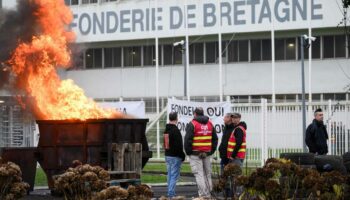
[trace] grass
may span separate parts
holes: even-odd
[[[141,182],[144,183],[166,183],[167,181],[167,176],[165,175],[156,175],[146,174],[142,174],[141,178]]]
[[[47,186],[47,179],[45,174],[42,168],[37,168],[36,172],[35,185],[36,186]]]
[[[165,172],[163,173],[167,172],[166,165],[165,163],[147,163],[143,170],[144,171],[150,171]],[[183,165],[182,163],[181,172],[183,173],[187,173],[191,172],[191,169],[189,164],[185,163]]]

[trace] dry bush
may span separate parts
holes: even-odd
[[[87,164],[83,165],[77,161],[74,161],[73,164],[74,168],[69,168],[66,172],[61,175],[55,177],[54,182],[54,186],[56,191],[61,192],[64,196],[65,199],[70,200],[87,200],[91,199],[96,193],[106,188],[107,188],[107,184],[110,179],[110,176],[108,172],[102,168],[98,166],[93,167]]]
[[[70,168],[64,173],[56,177],[54,181],[55,190],[63,194],[66,200],[150,200],[153,196],[153,192],[150,187],[146,185],[130,186],[127,190],[122,188],[118,186],[112,186],[108,187],[110,178],[109,172],[100,167],[96,166],[94,167],[87,164],[83,165],[80,161],[74,161],[73,164],[74,167]]]
[[[19,166],[11,162],[6,163],[0,164],[0,199],[3,200],[16,200],[21,198],[25,196],[29,188],[28,184],[22,181],[22,173]]]

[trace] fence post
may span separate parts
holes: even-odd
[[[261,166],[263,166],[267,158],[267,146],[266,141],[267,123],[267,99],[261,99]]]
[[[349,117],[349,107],[350,107],[348,103],[348,101],[345,105],[344,110],[344,118],[346,119],[344,123],[344,127],[345,141],[345,149],[344,153],[345,152],[349,151],[349,139],[350,129],[348,115]]]
[[[332,114],[332,101],[330,100],[328,100],[328,115],[327,130],[329,137],[328,142],[329,152],[332,156],[333,153],[332,142],[331,143],[332,140],[331,125],[332,118],[331,120]]]

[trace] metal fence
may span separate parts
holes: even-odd
[[[34,136],[35,122],[33,118],[30,113],[24,110],[18,105],[1,105],[0,108],[0,147],[26,147],[34,145]]]
[[[237,104],[232,104],[232,111],[241,113],[243,121],[247,122],[247,156],[246,161],[254,165],[259,165],[265,160],[270,157],[279,157],[280,153],[289,152],[303,152],[302,116],[302,108],[301,103],[279,103],[273,104],[267,103],[266,99],[262,99],[261,103]],[[327,127],[329,138],[329,154],[336,155],[340,155],[349,151],[350,135],[350,102],[345,101],[341,102],[328,101],[323,103],[312,103],[306,107],[307,111],[307,125],[311,123],[313,119],[313,112],[318,108],[322,108],[324,112],[324,122]],[[166,122],[166,112],[159,120],[159,131],[155,125],[147,134],[152,151],[157,152],[157,131],[162,133]],[[155,158],[160,158],[164,155],[161,146],[159,154],[155,153]],[[159,134],[159,141],[162,141],[162,134]]]

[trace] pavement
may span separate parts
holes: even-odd
[[[63,198],[51,196],[50,191],[47,187],[38,187],[32,192],[29,195],[22,199],[23,200],[63,200]],[[185,196],[187,200],[188,199],[191,199],[198,196],[198,192],[197,187],[195,183],[187,182],[189,183],[179,183],[176,189],[178,197],[179,196]],[[167,188],[166,184],[161,185],[159,184],[151,184],[152,189],[154,192],[154,199],[158,199],[162,196],[166,196],[167,194]]]

